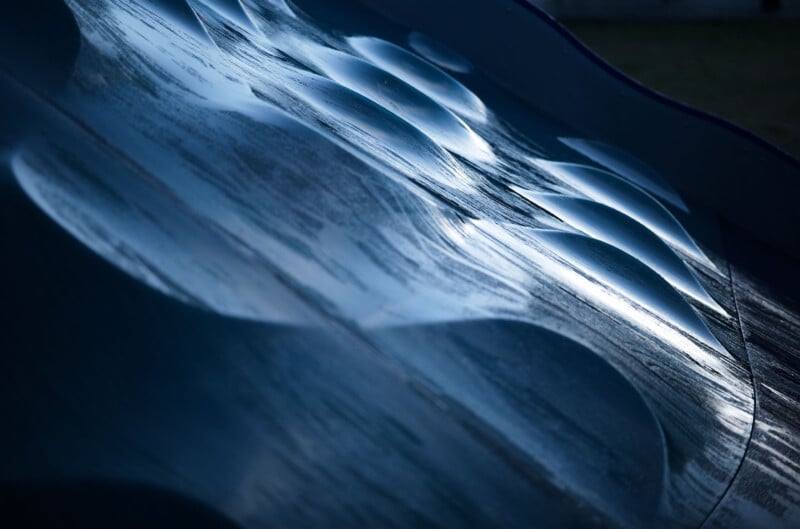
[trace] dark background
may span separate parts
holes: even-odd
[[[641,0],[634,2],[623,0],[530,0],[556,18],[597,54],[624,73],[660,93],[740,125],[796,157],[800,157],[800,0],[670,0]]]

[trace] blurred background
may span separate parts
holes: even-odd
[[[560,21],[592,50],[621,71],[658,92],[733,122],[755,133],[800,159],[800,0],[528,0]]]

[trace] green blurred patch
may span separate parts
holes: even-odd
[[[800,158],[800,21],[759,19],[748,21],[688,22],[612,21],[565,21],[565,25],[589,47],[615,67],[658,92],[736,123],[777,145],[795,156]]]

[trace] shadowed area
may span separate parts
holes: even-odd
[[[409,362],[431,387],[495,429],[523,454],[535,460],[552,474],[554,480],[565,488],[584,490],[616,518],[634,526],[652,525],[663,494],[667,478],[666,447],[661,427],[644,398],[618,371],[591,351],[555,332],[521,322],[493,320],[460,322],[394,328],[377,332],[380,344],[405,362]],[[572,450],[562,451],[559,447],[572,446]]]
[[[14,2],[4,6],[0,22],[0,162],[5,150],[18,141],[36,119],[37,111],[25,92],[32,89],[44,94],[50,94],[62,87],[72,68],[80,46],[80,33],[72,13],[62,0],[32,0],[28,2]]]
[[[224,505],[228,517],[245,526],[308,527],[349,527],[354,525],[466,527],[485,526],[526,527],[533,517],[552,527],[606,527],[612,525],[602,512],[553,485],[541,467],[518,457],[480,421],[438,409],[432,395],[391,368],[367,344],[336,330],[297,329],[233,320],[175,302],[112,268],[64,233],[13,188],[6,185],[2,207],[3,249],[13,258],[3,260],[3,272],[19,280],[4,285],[1,317],[10,322],[7,351],[0,359],[6,382],[0,388],[0,413],[6,426],[0,449],[16,456],[0,461],[8,498],[18,498],[21,515],[53,493],[55,512],[70,498],[82,514],[84,501],[105,500],[96,513],[102,522],[116,502],[145,510],[137,520],[161,524],[156,517],[169,506],[167,522],[206,513],[209,528],[219,519],[209,510]],[[200,503],[183,507],[180,500],[158,490],[181,491]],[[105,484],[152,483],[145,490]],[[26,236],[11,227],[19,221],[27,224]],[[103,492],[85,482],[104,484]],[[650,499],[640,507],[650,513]],[[30,482],[55,483],[35,487]]]
[[[121,529],[140,529],[144,527],[168,527],[182,529],[237,529],[239,526],[205,505],[170,491],[144,485],[126,483],[78,481],[79,482],[0,484],[0,505],[6,522],[12,521],[18,527],[33,529],[106,529],[111,527]]]

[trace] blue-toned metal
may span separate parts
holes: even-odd
[[[769,340],[792,340],[799,316],[737,267],[726,244],[736,229],[721,221],[738,202],[730,190],[703,201],[723,177],[747,187],[753,165],[772,168],[771,178],[787,178],[797,166],[752,141],[627,88],[619,102],[608,94],[616,79],[584,58],[550,23],[514,2],[434,2],[425,8],[390,1],[242,0],[67,0],[49,21],[70,37],[26,43],[21,26],[6,28],[38,55],[4,50],[0,73],[2,106],[0,197],[6,283],[0,416],[8,427],[1,438],[0,488],[10,512],[42,527],[66,519],[85,525],[292,527],[701,527],[790,527],[798,520],[797,413],[769,410],[760,424],[759,403],[797,403],[798,387],[768,371],[790,368],[796,343],[771,364]],[[507,54],[511,42],[548,60],[524,68]],[[778,198],[774,217],[741,223],[756,230],[794,218]],[[639,114],[607,125],[600,117],[626,109]],[[793,251],[793,243],[777,231],[763,237]],[[48,67],[46,50],[64,45],[63,56]],[[691,180],[716,164],[721,168],[705,184]],[[709,148],[685,155],[701,132]],[[18,8],[17,20],[36,20],[35,9]],[[692,119],[701,130],[674,137]],[[755,482],[772,495],[749,498]],[[720,151],[745,146],[721,161]]]

